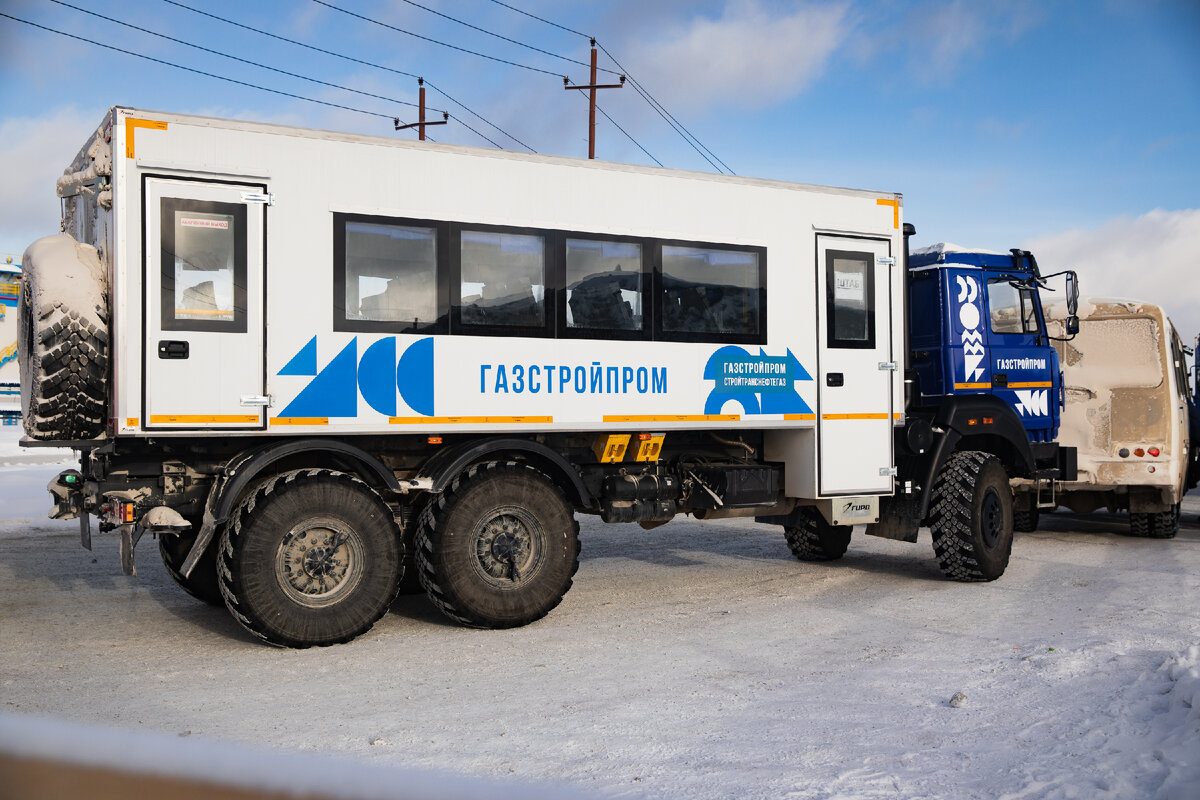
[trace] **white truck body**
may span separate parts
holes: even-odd
[[[236,434],[331,435],[415,433],[721,429],[772,429],[767,449],[788,463],[787,494],[800,497],[890,494],[893,427],[902,421],[902,375],[895,367],[903,339],[900,196],[352,135],[116,108],[60,183],[59,194],[78,204],[69,233],[102,249],[110,275],[114,335],[110,432],[115,437],[187,437],[202,431]],[[428,302],[450,324],[431,334],[402,332],[404,323],[354,325],[335,290],[335,245],[344,224],[389,225],[443,231],[442,224],[494,234],[602,237],[655,250],[667,244],[766,260],[760,273],[742,278],[766,300],[745,336],[677,336],[650,329],[626,340],[567,328],[559,257],[548,243],[544,273],[531,280],[534,298],[547,318],[543,328],[525,336],[476,335],[459,322],[466,294],[482,288],[464,275]],[[231,235],[238,252],[238,319],[212,308],[195,309],[167,284],[230,270],[172,265],[171,242],[206,226],[211,239]],[[870,306],[877,315],[870,347],[827,347],[827,297]],[[640,320],[662,311],[661,265],[644,253],[641,291],[627,293]],[[111,152],[110,210],[88,206],[96,197],[85,188]],[[866,271],[827,282],[827,262],[841,251],[869,261]],[[843,374],[841,387],[812,378]],[[233,297],[203,297],[227,310]]]

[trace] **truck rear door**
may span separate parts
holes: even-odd
[[[142,425],[144,429],[264,429],[266,424],[264,333],[265,186],[148,176],[144,177],[144,323]]]
[[[817,239],[818,325],[818,460],[819,490],[822,496],[889,493],[892,488],[892,371],[896,366],[891,337],[891,271],[896,269],[888,240],[822,235]]]

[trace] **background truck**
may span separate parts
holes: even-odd
[[[1075,448],[1078,456],[1078,480],[1056,480],[1042,496],[1048,506],[1062,506],[1081,514],[1104,508],[1111,512],[1128,511],[1131,535],[1172,539],[1178,531],[1180,500],[1195,481],[1189,482],[1189,469],[1194,450],[1190,428],[1191,387],[1186,364],[1187,350],[1164,311],[1156,305],[1125,299],[1090,298],[1081,305],[1078,335],[1070,341],[1056,342],[1063,368],[1066,402],[1059,440]],[[1061,328],[1067,311],[1060,303],[1050,307],[1051,328]]]
[[[384,614],[407,571],[446,615],[468,626],[511,627],[544,617],[569,589],[579,560],[577,512],[654,528],[685,512],[700,518],[745,517],[783,526],[789,548],[802,560],[840,558],[855,523],[878,535],[915,541],[919,524],[930,525],[938,566],[952,579],[983,582],[1004,573],[1013,540],[1011,477],[1050,480],[1067,461],[1053,443],[1060,392],[1055,368],[1037,371],[1037,399],[1000,384],[986,353],[1053,364],[1038,300],[1041,279],[1031,255],[1017,252],[1000,266],[941,262],[906,270],[907,236],[900,195],[547,157],[114,108],[59,181],[64,233],[35,242],[25,254],[19,331],[26,444],[69,444],[82,452],[80,467],[52,481],[56,517],[81,519],[81,538],[90,547],[90,515],[120,535],[123,563],[132,573],[134,546],[147,531],[158,537],[162,560],[184,590],[225,605],[244,628],[271,643],[300,647],[348,641]],[[1009,347],[988,330],[1014,304],[1034,308]]]

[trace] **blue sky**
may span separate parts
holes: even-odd
[[[1195,0],[1098,0],[1083,2],[848,0],[816,3],[736,0],[730,2],[513,0],[508,4],[599,40],[640,83],[737,174],[901,192],[920,245],[944,240],[992,249],[1031,246],[1045,266],[1078,268],[1087,294],[1132,296],[1165,305],[1189,342],[1200,328],[1200,3]],[[0,168],[0,252],[21,252],[29,241],[58,228],[54,180],[111,104],[393,135],[388,117],[415,118],[412,107],[310,83],[157,38],[47,0],[0,0],[0,12],[110,45],[249,83],[371,112],[344,111],[190,73],[0,18]],[[245,2],[178,0],[237,22],[428,80],[531,148],[546,153],[586,157],[586,104],[577,92],[563,92],[561,74],[584,84],[587,68],[525,48],[437,16],[428,8],[552,53],[586,62],[588,39],[520,14],[492,0],[328,0],[355,14],[536,69],[509,66],[421,40],[307,0]],[[397,100],[416,101],[414,78],[317,53],[228,25],[160,0],[70,0],[74,5],[169,36],[294,73]],[[644,149],[667,167],[713,170],[631,87],[600,93],[601,105],[638,145],[600,117],[598,158],[652,164]],[[521,147],[432,90],[429,105],[446,109],[506,148]],[[429,133],[440,141],[493,146],[454,121]],[[617,69],[602,52],[600,66]]]

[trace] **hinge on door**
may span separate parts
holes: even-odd
[[[894,257],[886,256],[881,256],[876,259],[879,264],[887,266],[893,266],[896,264],[896,260]]]
[[[898,475],[898,471],[896,466],[889,467],[879,467],[879,476],[892,476],[894,477]]]
[[[270,206],[274,204],[273,193],[257,193],[243,192],[241,195],[241,201],[244,203],[261,203]]]
[[[240,403],[242,406],[261,407],[271,407],[271,395],[266,395],[264,396],[241,396]]]
[[[891,361],[887,362],[879,362],[878,367],[879,371],[895,371],[898,369],[898,365],[896,361]]]

